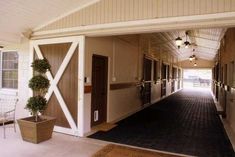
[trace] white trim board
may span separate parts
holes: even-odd
[[[175,17],[163,18],[153,19],[141,20],[121,22],[102,24],[98,24],[85,26],[81,26],[68,28],[57,29],[53,30],[43,31],[34,32],[32,35],[32,39],[49,38],[59,36],[77,35],[96,36],[114,35],[123,34],[129,34],[157,32],[173,30],[180,29],[194,29],[199,28],[230,27],[235,26],[235,12],[227,12],[225,13],[210,14],[202,15],[187,16]]]
[[[48,71],[46,75],[50,81],[51,86],[48,90],[48,92],[45,97],[48,101],[52,95],[54,91],[55,95],[58,100],[60,106],[71,128],[71,129],[56,126],[54,130],[63,133],[78,136],[83,136],[83,112],[84,108],[83,104],[84,98],[84,92],[80,92],[84,90],[84,82],[82,81],[84,77],[84,45],[85,39],[84,41],[84,36],[75,36],[73,37],[56,38],[41,40],[35,40],[30,42],[30,64],[32,63],[34,56],[34,51],[35,51],[39,59],[43,59],[44,57],[39,47],[39,45],[53,44],[58,43],[66,43],[70,42],[72,43],[67,53],[54,78],[52,74]],[[79,59],[78,66],[78,73],[79,77],[78,82],[78,111],[77,115],[78,123],[76,124],[71,114],[68,109],[66,104],[57,86],[57,85],[65,70],[71,59],[73,54],[74,54],[77,47],[78,47],[79,51],[78,52],[78,61]],[[33,74],[32,68],[30,70],[30,78],[31,76],[32,78]],[[32,95],[32,91],[31,90],[30,95]]]

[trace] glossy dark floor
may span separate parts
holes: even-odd
[[[107,132],[98,132],[90,136],[92,138],[108,141],[125,144],[153,149],[185,154],[190,155],[208,157],[231,157],[235,156],[232,146],[227,136],[222,123],[218,115],[211,95],[209,91],[197,90],[186,90],[186,89],[172,95],[161,101],[145,109],[118,123],[118,126]]]

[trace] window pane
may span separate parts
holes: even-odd
[[[2,87],[5,88],[18,88],[18,56],[17,52],[3,52],[2,57]]]
[[[12,71],[12,79],[13,79],[17,80],[18,78],[18,71]]]
[[[4,76],[2,76],[4,80],[9,79],[9,72],[7,71],[3,71],[2,75]]]
[[[5,88],[9,87],[8,82],[8,80],[3,80],[2,85],[3,88]]]

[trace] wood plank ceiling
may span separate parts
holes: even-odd
[[[0,23],[0,44],[4,43],[15,42],[15,43],[19,42],[22,35],[22,32],[26,32],[35,28],[36,27],[63,15],[63,14],[68,13],[72,11],[77,10],[82,7],[89,3],[93,2],[95,0],[38,0],[0,0],[0,16],[1,14]]]
[[[190,56],[194,54],[198,58],[209,60],[213,60],[220,46],[220,42],[224,35],[226,30],[225,28],[215,28],[211,29],[207,29],[189,30],[174,31],[168,32],[155,33],[149,34],[150,38],[151,48],[157,50],[161,49],[164,51],[170,52],[176,56],[178,56],[179,60],[185,60],[189,58]],[[188,39],[187,39],[191,44],[189,48],[185,48],[183,44],[179,50],[176,44],[175,45],[175,40],[179,35],[183,40],[183,42],[186,41],[186,31],[189,32]],[[194,49],[195,51],[192,50]]]

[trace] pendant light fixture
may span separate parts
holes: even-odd
[[[182,38],[181,37],[177,37],[175,40],[175,42],[177,46],[181,46],[182,42]]]
[[[191,55],[189,58],[190,63],[191,62],[193,61],[193,57]]]
[[[196,61],[194,64],[194,67],[198,66],[197,65]]]
[[[5,47],[1,46],[0,46],[0,51]]]
[[[180,45],[181,47],[183,40],[182,42],[182,38],[179,36],[179,32],[178,31],[178,36],[175,40],[175,43],[178,48],[180,48]]]
[[[195,51],[195,49],[193,49],[192,55],[189,57],[189,61],[192,62],[194,60],[196,60],[196,55],[194,55]]]
[[[180,50],[180,48],[182,44],[184,45],[186,49],[190,47],[189,46],[192,44],[188,41],[189,31],[187,31],[185,32],[186,40],[184,43],[181,37],[180,38],[179,33],[178,31],[178,36],[175,40],[176,47],[177,46]]]
[[[189,57],[189,61],[192,62],[194,60],[196,60],[196,56],[194,55],[193,55]]]
[[[188,31],[185,32],[186,36],[186,41],[184,42],[185,48],[189,48],[190,44],[191,45],[189,41],[188,40]]]

